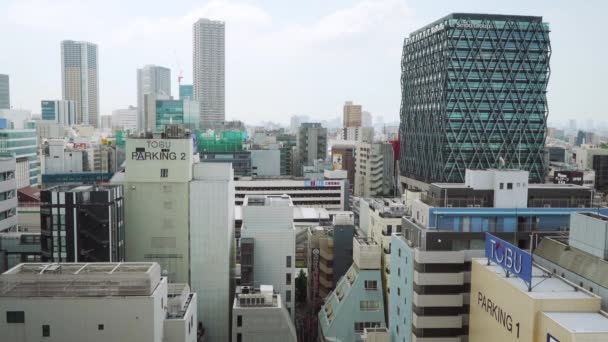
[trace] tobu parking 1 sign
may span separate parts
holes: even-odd
[[[488,233],[486,233],[485,246],[485,255],[489,262],[493,262],[501,266],[508,274],[512,274],[521,279],[528,285],[528,289],[531,290],[532,272],[532,258],[531,254],[507,242]]]

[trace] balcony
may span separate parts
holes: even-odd
[[[319,261],[319,267],[320,271],[321,271],[326,274],[333,274],[333,267],[331,267],[324,262]]]
[[[426,273],[414,272],[414,280],[416,284],[421,285],[464,285],[464,272],[454,273]]]
[[[417,328],[435,329],[456,328],[462,328],[462,316],[458,315],[454,316],[419,316],[414,313],[413,316],[413,325]]]
[[[413,299],[414,305],[421,307],[462,307],[464,299],[462,294],[444,295],[439,295],[435,294],[429,295],[420,295],[414,292]]]
[[[460,337],[418,337],[413,334],[412,335],[412,342],[460,342],[462,341]]]
[[[421,201],[431,206],[436,207],[453,207],[457,208],[476,207],[484,207],[489,208],[493,207],[493,200],[488,198],[484,198],[482,197],[478,198],[474,197],[470,198],[462,198],[454,197],[440,198],[432,197],[423,194],[420,198]]]

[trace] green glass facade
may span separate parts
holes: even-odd
[[[175,124],[184,124],[192,130],[195,130],[199,129],[199,124],[200,120],[198,106],[196,102],[188,100],[156,100],[156,130],[163,130],[165,125],[172,123]]]
[[[18,163],[27,161],[29,168],[29,185],[34,187],[38,185],[38,174],[40,173],[40,169],[37,154],[38,147],[36,130],[34,129],[15,130],[9,129],[0,129],[0,152],[14,153]],[[18,186],[24,185],[26,184],[18,184]]]
[[[543,182],[547,169],[543,155],[548,111],[546,93],[550,72],[549,63],[551,52],[548,23],[542,23],[542,17],[454,13],[447,16],[411,34],[404,42],[402,61],[402,93],[400,134],[401,144],[400,170],[402,176],[426,182],[463,183],[466,168],[483,169],[501,167],[524,169],[530,171],[530,182]]]

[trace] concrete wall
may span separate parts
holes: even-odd
[[[190,242],[191,264],[190,271],[192,289],[198,296],[198,315],[206,330],[208,341],[227,341],[230,337],[230,309],[233,296],[233,283],[231,279],[231,269],[233,264],[234,238],[234,186],[232,166],[226,163],[202,163],[194,165],[194,179],[190,184]]]
[[[146,342],[163,342],[163,322],[166,314],[165,307],[167,303],[167,282],[163,280],[151,296],[113,297],[40,297],[20,298],[0,297],[0,329],[3,341],[20,342],[46,341],[53,342],[79,342],[83,341],[94,342],[119,341]],[[6,311],[24,311],[25,323],[6,323]],[[42,337],[42,325],[50,325],[50,337]],[[103,324],[103,330],[99,330],[99,324]]]
[[[251,150],[252,174],[260,176],[280,176],[280,149],[274,149],[272,150]]]
[[[569,244],[573,247],[577,248],[600,258],[604,259],[608,258],[608,221],[605,221],[598,218],[576,213],[572,213],[570,219],[570,225]]]
[[[241,334],[242,342],[296,342],[297,340],[295,328],[287,311],[283,306],[278,307],[234,307],[232,321],[232,342],[237,342],[237,335]],[[242,324],[239,328],[237,321],[240,315],[242,320]],[[279,302],[283,299],[278,298]]]
[[[189,186],[188,182],[180,183],[151,183],[125,182],[125,247],[126,261],[157,261],[172,283],[189,283],[189,205]]]

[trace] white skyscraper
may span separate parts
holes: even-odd
[[[151,95],[155,98],[164,99],[170,98],[171,94],[171,70],[165,67],[153,65],[146,65],[142,68],[137,70],[137,108],[138,112],[137,121],[137,129],[141,131],[145,129],[144,119],[145,117],[145,95]]]
[[[207,19],[199,19],[193,26],[193,85],[194,99],[200,103],[201,126],[204,127],[207,123],[221,121],[225,121],[225,23],[221,21],[215,21]]]
[[[63,100],[71,100],[77,102],[77,123],[99,127],[99,99],[98,76],[98,48],[96,44],[85,42],[66,40],[61,42],[62,84],[62,92]]]

